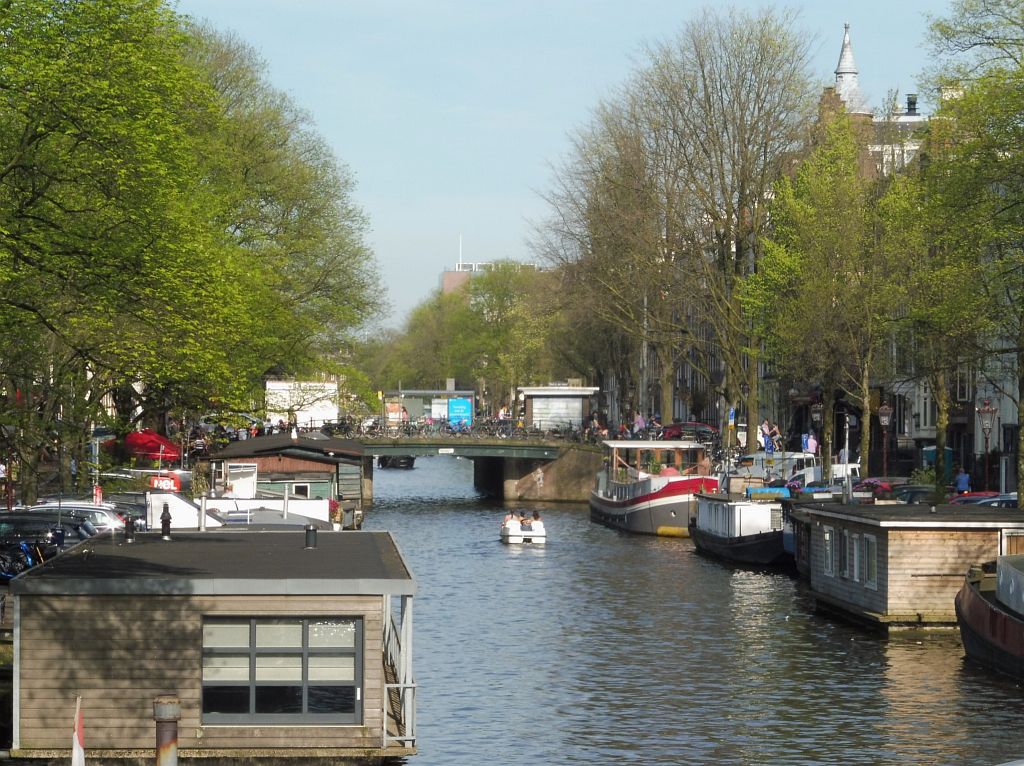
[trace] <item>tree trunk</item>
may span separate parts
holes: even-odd
[[[757,451],[757,442],[759,437],[757,429],[760,423],[759,410],[759,393],[757,374],[747,372],[744,378],[749,388],[749,393],[745,401],[747,424],[746,449],[749,454]],[[757,365],[753,363],[750,367],[756,370]]]
[[[659,367],[658,378],[659,376],[660,404],[656,409],[660,411],[662,424],[666,424],[672,421],[674,400],[675,367],[672,358],[672,350],[665,344],[658,344],[657,349]]]
[[[861,478],[865,478],[870,475],[869,454],[870,456],[871,414],[870,379],[869,375],[872,364],[871,354],[868,358],[861,371],[860,395],[862,406],[861,426],[859,454]]]
[[[945,457],[946,438],[949,419],[950,399],[944,370],[938,370],[930,382],[932,389],[932,397],[936,404],[937,410],[935,428],[935,463],[936,491],[944,496],[946,492],[947,478],[947,469]]]
[[[1024,351],[1019,351],[1016,356],[1017,390],[1016,400],[1018,417],[1017,424],[1024,424]],[[1024,428],[1019,428],[1017,440],[1017,456],[1016,465],[1018,498],[1022,497],[1021,492],[1024,488]]]
[[[832,477],[832,457],[835,453],[834,444],[834,399],[831,394],[825,394],[823,401],[822,443],[821,448],[823,472],[823,477],[826,482],[831,483]]]

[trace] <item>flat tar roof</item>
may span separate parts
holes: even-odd
[[[90,539],[11,580],[11,593],[21,594],[296,595],[414,595],[416,584],[389,532],[317,531],[316,548],[305,549],[305,529],[290,531],[257,531],[220,528],[206,532],[173,532],[171,541],[163,540],[158,532],[137,533],[134,543],[125,543],[123,533],[106,533]]]
[[[797,501],[792,506],[795,511],[821,517],[840,518],[889,528],[928,527],[962,528],[1024,528],[1024,513],[1017,509],[963,504],[938,504],[932,513],[931,506],[918,504],[864,504],[846,505],[839,503],[805,503]]]

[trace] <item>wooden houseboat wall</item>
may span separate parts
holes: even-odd
[[[208,532],[177,535],[171,543],[151,532],[128,546],[106,535],[55,559],[13,584],[15,658],[13,756],[36,758],[66,757],[70,741],[68,725],[79,694],[88,732],[89,757],[108,763],[151,755],[154,740],[153,699],[171,691],[181,699],[178,746],[181,756],[258,757],[275,752],[293,757],[410,755],[416,752],[410,657],[400,649],[411,645],[411,601],[415,587],[388,533],[320,533],[315,553],[303,548],[301,532]],[[309,709],[264,716],[249,709],[251,695],[283,683],[309,703]],[[250,678],[249,659],[234,649],[224,650],[221,633],[249,639],[258,675]],[[329,714],[314,712],[313,686],[337,703]],[[211,699],[234,705],[234,695],[243,694],[246,711],[224,714]],[[402,597],[402,609],[397,621],[391,608],[393,595]],[[259,677],[261,653],[268,663]],[[286,556],[274,551],[287,545]]]
[[[953,601],[968,567],[977,562],[992,559],[1024,538],[1024,519],[999,509],[941,505],[933,515],[926,506],[846,506],[837,504],[799,505],[793,505],[793,518],[804,526],[796,529],[798,571],[805,571],[818,606],[882,629],[930,626],[954,627],[956,619]]]

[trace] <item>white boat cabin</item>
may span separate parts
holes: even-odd
[[[760,484],[766,484],[775,479],[790,480],[799,477],[805,486],[813,482],[820,482],[825,478],[821,456],[808,452],[780,451],[770,452],[760,451],[740,457],[730,472],[731,476],[740,478],[745,486],[754,486]],[[831,476],[833,480],[844,479],[848,474],[855,479],[859,477],[859,463],[833,463],[831,467]]]
[[[696,441],[680,440],[611,440],[603,442],[608,454],[608,467],[618,481],[641,481],[656,475],[665,476],[711,476],[711,464],[706,445]]]
[[[738,538],[761,534],[771,531],[783,529],[783,517],[781,501],[774,497],[767,499],[755,499],[749,498],[739,499],[713,495],[699,495],[696,524],[698,528],[722,538]]]

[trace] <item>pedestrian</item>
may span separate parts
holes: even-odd
[[[639,410],[634,410],[633,427],[633,433],[636,438],[640,438],[646,428],[646,422]]]
[[[954,480],[955,490],[956,494],[968,494],[971,490],[971,486],[970,477],[961,465],[959,468]]]
[[[770,441],[771,441],[769,420],[765,417],[760,427],[760,432],[762,445],[765,450],[768,450]]]
[[[807,451],[815,455],[817,454],[818,448],[818,443],[815,435],[813,431],[808,433],[807,447]]]

